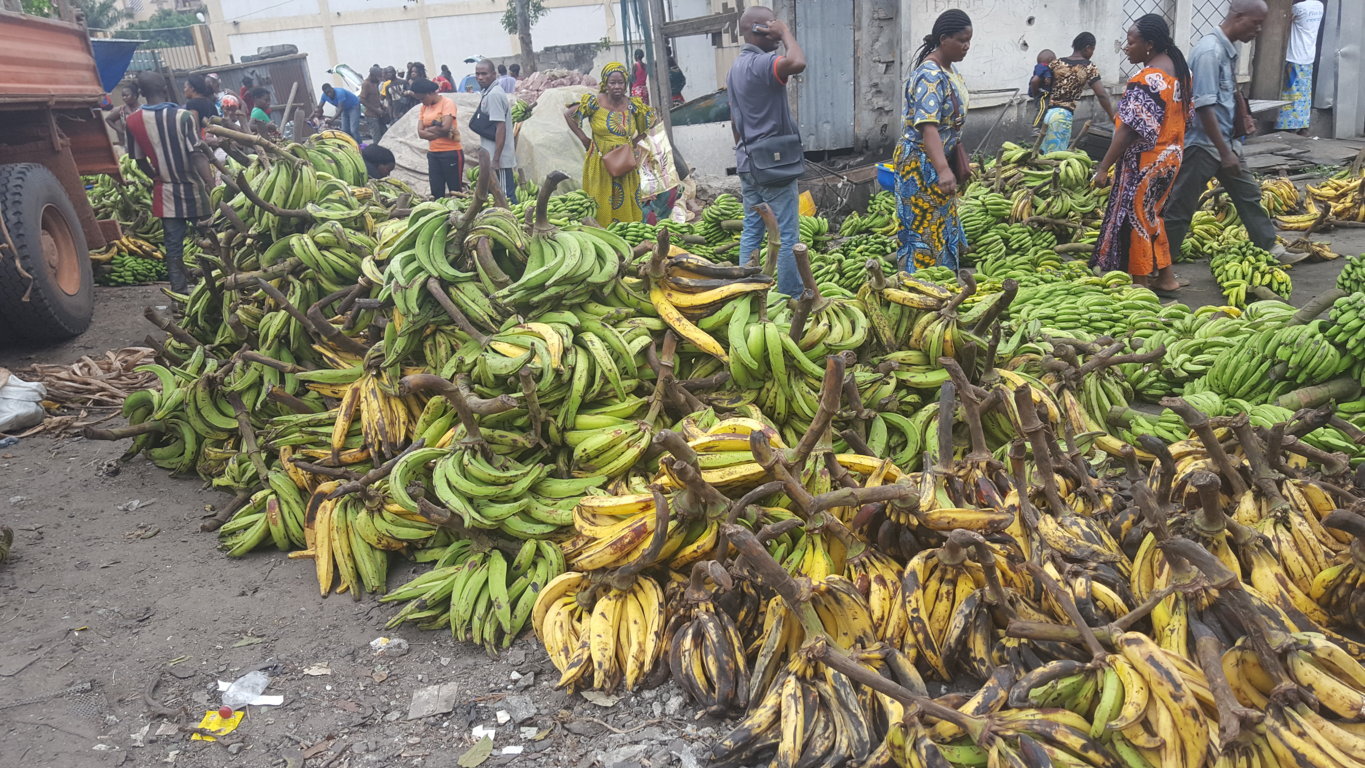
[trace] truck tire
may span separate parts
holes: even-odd
[[[56,176],[43,165],[28,163],[0,165],[0,214],[18,254],[0,248],[0,329],[0,339],[32,344],[61,341],[78,335],[88,329],[93,311],[92,267],[80,221],[73,205]]]

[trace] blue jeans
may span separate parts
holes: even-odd
[[[749,263],[752,252],[760,247],[765,231],[764,222],[754,207],[760,203],[767,203],[775,216],[781,236],[781,243],[778,255],[776,290],[789,296],[798,296],[804,287],[793,256],[794,245],[799,241],[799,217],[797,184],[795,180],[785,184],[767,186],[757,184],[750,173],[740,173],[742,199],[745,211],[739,248],[741,263]]]
[[[360,140],[360,108],[358,104],[356,106],[340,110],[339,115],[341,130],[349,135],[358,141]]]

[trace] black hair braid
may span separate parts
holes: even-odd
[[[921,65],[928,55],[939,47],[943,37],[955,35],[972,26],[972,22],[967,14],[959,9],[949,9],[938,16],[933,26],[930,34],[925,36],[923,44],[918,50],[915,62],[916,66]]]
[[[1095,46],[1097,42],[1094,34],[1087,32],[1083,32],[1074,37],[1072,45],[1073,51],[1079,51],[1091,46]]]
[[[1135,21],[1134,27],[1142,39],[1150,44],[1154,52],[1166,54],[1172,61],[1176,76],[1181,86],[1181,99],[1188,100],[1191,96],[1191,73],[1182,51],[1173,41],[1168,24],[1163,17],[1157,14],[1146,14]]]

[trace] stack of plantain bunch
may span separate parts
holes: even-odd
[[[111,242],[103,249],[90,254],[91,260],[97,264],[94,273],[96,283],[100,285],[139,285],[158,281],[166,277],[163,253],[159,247],[134,235],[125,235],[117,240]],[[192,264],[194,260],[191,256],[187,261]]]
[[[124,154],[119,159],[119,178],[103,174],[81,177],[87,189],[86,193],[97,219],[111,219],[117,221],[124,233],[159,246],[164,240],[164,233],[160,219],[152,215],[152,181],[141,169],[130,155]]]
[[[1170,448],[1158,442],[1148,471],[1131,448],[1119,450],[1131,489],[1093,475],[1065,420],[1050,421],[1046,391],[994,383],[1003,371],[987,369],[975,383],[955,364],[936,404],[938,440],[927,447],[933,465],[909,474],[879,455],[838,447],[833,414],[857,403],[840,403],[843,361],[831,356],[821,390],[821,414],[793,448],[760,419],[686,420],[655,438],[663,453],[657,473],[613,494],[586,497],[574,511],[574,536],[565,545],[569,570],[551,583],[532,607],[532,623],[568,689],[636,689],[668,674],[706,714],[743,716],[711,751],[715,765],[1229,765],[1262,753],[1270,765],[1350,765],[1360,738],[1354,726],[1365,698],[1364,648],[1344,634],[1361,628],[1349,591],[1364,578],[1354,537],[1365,536],[1365,517],[1336,509],[1355,500],[1338,469],[1305,475],[1290,457],[1323,457],[1297,439],[1322,418],[1311,412],[1258,429],[1243,415],[1213,421],[1184,399],[1165,402],[1182,426]],[[988,415],[1012,435],[1000,459],[989,445]],[[1063,363],[1062,391],[1092,372]],[[1219,433],[1236,434],[1231,452]]]
[[[976,206],[976,211],[989,212],[991,218],[1002,219],[1000,196],[1009,202],[1009,210],[1002,216],[1011,222],[1049,229],[1062,243],[1077,244],[1077,252],[1083,252],[1086,245],[1094,242],[1108,196],[1108,189],[1097,189],[1091,183],[1094,162],[1084,151],[1068,150],[1040,153],[1036,149],[1005,141],[997,155],[983,166],[982,179],[969,185],[966,198],[979,197],[983,205]],[[971,188],[979,186],[984,190],[978,193]]]
[[[531,624],[567,688],[638,689],[672,677],[706,713],[743,718],[714,748],[715,764],[1198,765],[1265,753],[1280,763],[1349,765],[1365,688],[1352,590],[1360,580],[1353,508],[1359,504],[1350,448],[1360,392],[1336,383],[1355,369],[1348,329],[1356,301],[1319,301],[1299,315],[1277,302],[1255,302],[1244,311],[1167,309],[1121,274],[1022,288],[1010,277],[983,293],[971,276],[889,274],[871,257],[854,297],[823,294],[804,244],[794,249],[804,291],[792,300],[772,292],[778,244],[771,228],[761,264],[737,267],[674,245],[674,227],[659,226],[650,245],[589,224],[578,194],[554,195],[562,176],[553,173],[521,212],[498,206],[484,173],[471,194],[427,202],[355,186],[355,150],[338,138],[281,146],[219,130],[229,144],[228,180],[201,262],[205,279],[182,302],[180,319],[148,313],[167,336],[152,388],[125,401],[126,428],[89,431],[92,437],[132,438],[131,450],[176,473],[196,473],[234,496],[213,523],[231,557],[269,546],[312,564],[321,593],[386,593],[392,624],[438,628],[497,652]],[[1223,393],[1226,360],[1255,349],[1259,380],[1248,396]],[[1132,401],[1156,398],[1167,363],[1184,372],[1156,417],[1133,415]],[[389,590],[397,557],[430,567]],[[1202,352],[1200,332],[1237,340]],[[1285,333],[1296,348],[1279,351],[1260,336]],[[1164,322],[1179,328],[1169,342],[1155,333]]]
[[[1304,229],[1320,221],[1333,221],[1356,222],[1365,221],[1365,188],[1361,187],[1365,179],[1365,159],[1358,157],[1350,164],[1318,185],[1308,184],[1305,188],[1307,212],[1297,217],[1279,217],[1278,222],[1283,229]]]

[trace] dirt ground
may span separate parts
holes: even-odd
[[[35,437],[0,451],[0,522],[15,529],[14,556],[0,568],[0,766],[284,766],[291,768],[366,766],[454,766],[475,741],[473,727],[493,728],[494,754],[484,765],[649,768],[701,765],[708,745],[725,732],[725,723],[694,719],[675,685],[629,695],[608,707],[553,690],[554,669],[529,633],[496,660],[439,632],[382,628],[394,609],[369,599],[319,598],[310,563],[263,551],[236,561],[217,553],[215,536],[199,532],[200,519],[227,496],[203,489],[197,479],[171,478],[141,457],[117,464],[125,444]],[[166,303],[157,288],[98,288],[96,323],[74,342],[42,350],[0,349],[0,365],[15,371],[35,362],[68,363],[83,355],[140,343],[152,327],[141,317],[144,305]],[[220,702],[215,685],[260,667],[273,676],[267,693],[284,696],[282,706],[252,707],[238,730],[220,742],[191,741],[185,731]],[[1333,285],[1340,261],[1297,266],[1293,271],[1296,305]],[[1193,283],[1184,291],[1188,304],[1221,303],[1206,263],[1179,265],[1178,270]],[[441,684],[454,703],[450,713],[408,720],[413,692]],[[395,659],[376,655],[368,644],[382,635],[407,639],[411,651]],[[1365,251],[1365,230],[1345,230],[1335,236],[1336,250],[1348,256]],[[402,583],[416,571],[403,563],[394,567],[390,584]],[[500,725],[500,710],[512,717]]]

